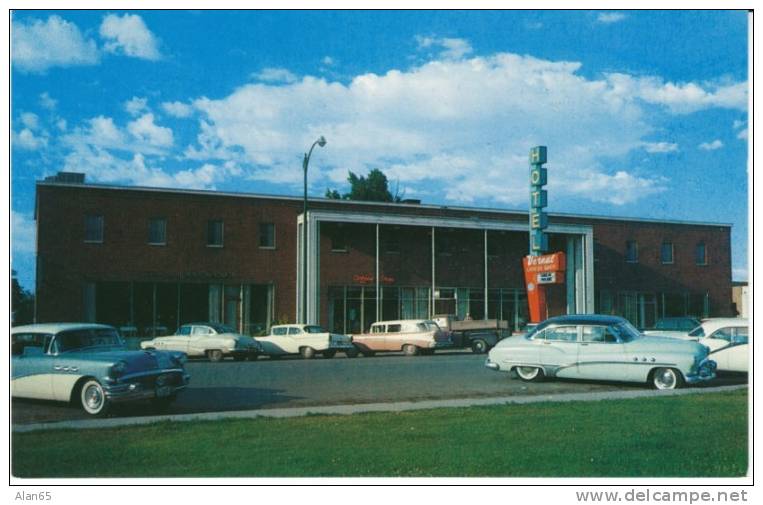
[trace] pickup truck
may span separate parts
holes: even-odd
[[[459,320],[455,315],[436,315],[432,318],[438,325],[442,329],[450,333],[454,348],[470,348],[475,353],[486,353],[502,339],[510,335],[509,323],[505,320],[490,319],[482,320]]]

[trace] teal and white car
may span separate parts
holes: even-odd
[[[117,330],[111,326],[87,323],[56,323],[52,324],[37,324],[14,327],[11,332],[11,393],[13,397],[70,402],[80,405],[86,413],[95,416],[104,415],[112,404],[140,400],[150,400],[162,407],[173,401],[189,382],[189,376],[184,369],[185,354],[177,352],[127,350]]]
[[[524,381],[538,381],[548,377],[648,383],[658,389],[673,389],[681,386],[709,380],[715,377],[716,362],[708,358],[709,351],[707,347],[696,342],[659,337],[647,337],[642,334],[625,319],[614,316],[586,315],[569,315],[547,319],[528,334],[508,338],[501,341],[490,352],[485,365],[492,370],[515,373]]]
[[[256,337],[257,342],[261,345],[265,353],[274,358],[286,355],[298,354],[307,359],[313,359],[318,353],[325,358],[333,358],[338,351],[344,352],[347,357],[354,357],[358,356],[358,350],[353,344],[353,339],[346,335],[331,333],[317,325],[301,324],[272,325],[270,334],[266,336]]]

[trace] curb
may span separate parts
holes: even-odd
[[[732,391],[747,388],[747,384],[739,385],[660,391],[647,390],[590,392],[586,393],[544,394],[539,395],[412,401],[359,404],[260,409],[251,410],[134,417],[78,420],[18,425],[12,428],[12,432],[19,433],[56,429],[94,429],[144,425],[167,421],[176,422],[201,421],[211,421],[227,419],[249,419],[262,417],[275,418],[299,417],[309,415],[346,415],[375,412],[396,412],[444,408],[498,405],[516,405],[546,402],[594,401],[662,397]]]

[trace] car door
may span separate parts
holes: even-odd
[[[185,348],[173,350],[182,350],[190,356],[202,356],[206,354],[206,351],[210,349],[210,339],[215,333],[213,329],[207,326],[201,325],[192,325],[189,335],[176,335],[177,339],[172,341],[171,345]]]
[[[732,339],[732,344],[727,351],[728,357],[728,370],[736,372],[748,372],[749,350],[749,340],[748,327],[744,326],[734,327],[734,333]]]
[[[271,355],[280,355],[286,353],[288,328],[283,326],[271,328],[271,334],[263,337],[257,337],[256,340],[262,345],[264,353]]]
[[[290,354],[298,353],[301,346],[305,345],[309,346],[309,342],[305,342],[305,334],[300,327],[293,326],[288,328],[287,337],[285,344],[286,349]]]
[[[383,336],[383,344],[382,348],[389,351],[397,351],[401,350],[407,336],[410,335],[409,327],[404,328],[402,324],[398,323],[387,324],[383,333],[379,334]]]
[[[579,343],[578,340],[579,326],[575,325],[561,325],[545,328],[542,343],[539,347],[539,361],[548,374],[560,377],[567,377],[574,378],[578,376],[577,364]]]
[[[743,327],[745,331],[738,337],[736,336],[740,327],[735,327],[727,326],[716,330],[706,338],[702,340],[702,343],[711,349],[709,357],[717,363],[717,369],[721,371],[747,371],[747,355],[748,351],[747,338],[747,329]]]
[[[603,325],[581,325],[580,343],[578,347],[577,370],[577,376],[584,379],[605,380],[622,380],[624,375],[628,375],[628,371],[624,366],[626,359],[624,346],[607,326]]]
[[[39,333],[26,333],[12,335],[11,360],[11,386],[12,396],[39,399],[53,399],[54,358],[48,353],[52,336]]]

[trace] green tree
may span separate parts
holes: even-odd
[[[367,176],[359,176],[349,170],[347,180],[350,185],[350,192],[342,195],[335,189],[327,189],[325,197],[332,199],[341,199],[359,201],[396,202],[401,202],[401,197],[396,191],[394,195],[390,192],[388,179],[384,173],[378,169],[372,169]]]
[[[22,287],[19,282],[16,275],[16,271],[12,269],[11,292],[11,304],[12,324],[16,325],[32,323],[34,316],[34,295]]]

